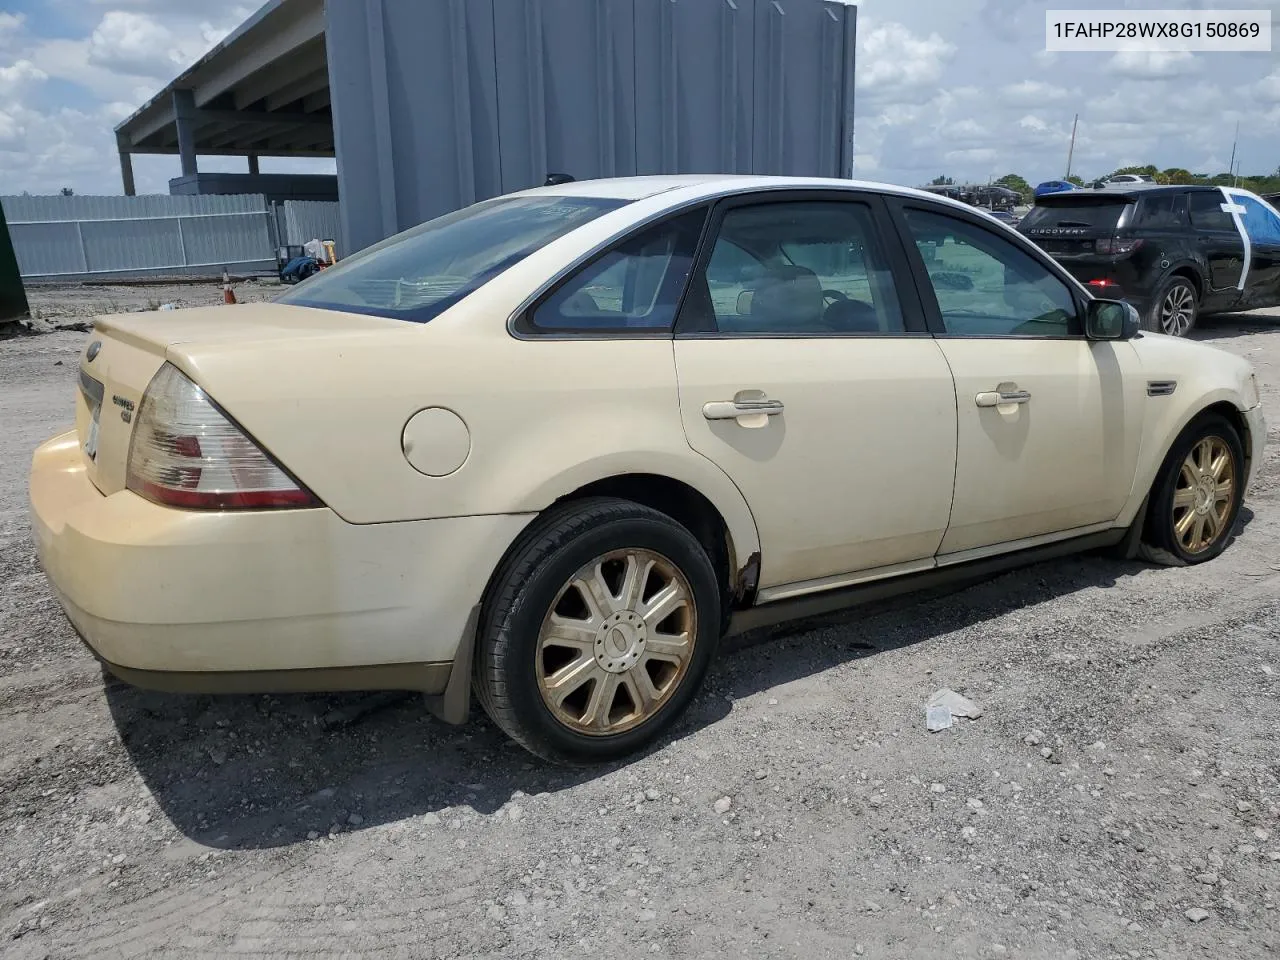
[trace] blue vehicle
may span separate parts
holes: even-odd
[[[1034,197],[1040,197],[1046,195],[1079,189],[1077,186],[1069,181],[1061,180],[1053,180],[1040,183],[1034,189]]]

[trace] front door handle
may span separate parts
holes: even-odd
[[[707,420],[726,420],[761,415],[769,417],[784,413],[784,405],[780,400],[753,399],[745,400],[713,401],[705,403],[701,411]]]
[[[977,407],[994,407],[1009,404],[1024,404],[1030,401],[1031,395],[1028,391],[1020,390],[1016,391],[999,391],[981,392],[976,395],[975,399]]]

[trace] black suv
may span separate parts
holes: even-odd
[[[1186,335],[1200,315],[1280,305],[1280,216],[1275,207],[1247,191],[1206,186],[1129,185],[1042,195],[1017,227],[1100,297],[1126,299],[1141,312],[1145,329],[1177,336]]]

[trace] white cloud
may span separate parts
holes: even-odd
[[[1265,103],[1280,103],[1280,70],[1276,70],[1258,82],[1254,88],[1254,92],[1257,99]]]
[[[859,37],[859,48],[856,62],[857,88],[860,93],[870,93],[883,101],[909,100],[919,88],[936,84],[946,62],[955,52],[955,46],[935,34],[924,37],[916,35],[900,23],[890,22],[873,27]]]
[[[146,14],[114,10],[107,12],[89,37],[88,46],[88,60],[93,65],[137,76],[167,79],[185,65],[173,33]]]
[[[1016,84],[1006,85],[999,90],[1000,98],[1004,103],[1021,106],[1038,106],[1045,103],[1061,101],[1067,98],[1068,92],[1065,88],[1049,83],[1037,80],[1026,79]]]
[[[47,79],[47,74],[28,60],[22,59],[9,66],[0,66],[0,94],[10,98],[17,93],[20,87],[40,82]]]
[[[1111,74],[1137,79],[1155,80],[1175,78],[1198,72],[1202,63],[1191,53],[1184,51],[1164,51],[1144,50],[1142,51],[1122,51],[1115,54],[1108,63],[1107,69]]]

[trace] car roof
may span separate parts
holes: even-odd
[[[645,199],[665,193],[680,194],[671,198],[675,202],[685,203],[699,199],[710,199],[735,193],[784,189],[803,190],[860,190],[923,199],[965,210],[975,209],[969,205],[942,195],[917,188],[879,182],[834,178],[714,174],[664,176],[643,176],[593,179],[533,188],[513,193],[508,196],[572,196],[617,199],[632,201]]]
[[[1201,184],[1185,185],[1146,183],[1124,183],[1096,188],[1086,188],[1045,195],[1037,200],[1051,201],[1051,206],[1063,203],[1082,203],[1100,197],[1133,199],[1143,195],[1173,192],[1198,192],[1215,191],[1220,188],[1215,185]]]

